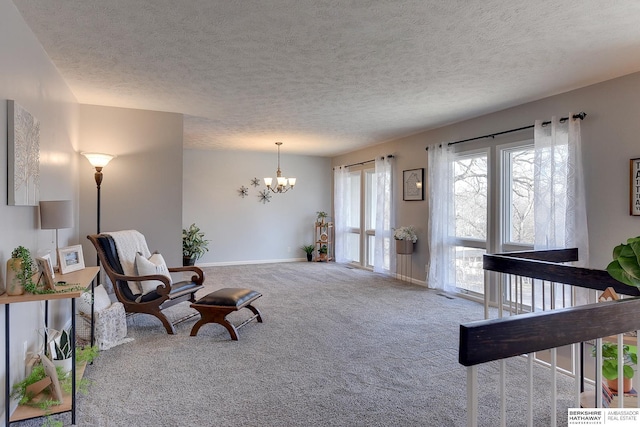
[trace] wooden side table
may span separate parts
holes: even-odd
[[[71,334],[71,345],[75,350],[75,299],[81,296],[83,290],[74,290],[68,292],[49,294],[25,294],[17,296],[0,295],[0,305],[4,305],[5,309],[5,425],[8,426],[12,422],[38,417],[45,415],[45,411],[27,406],[18,406],[12,415],[10,412],[11,394],[10,373],[10,305],[16,303],[45,301],[45,314],[47,309],[47,302],[51,300],[71,299],[71,317],[73,334]],[[67,285],[56,285],[56,289],[62,290],[76,287],[87,288],[93,281],[100,269],[99,267],[86,267],[88,268],[65,274],[57,274],[55,278],[56,282],[64,281]],[[52,414],[71,411],[72,415],[72,424],[76,424],[76,363],[74,350],[72,360],[72,387],[71,396],[65,395],[64,404],[48,409],[47,414]],[[45,315],[45,323],[48,320]]]

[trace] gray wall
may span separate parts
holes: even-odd
[[[215,151],[185,150],[184,157],[183,223],[185,227],[195,222],[205,233],[210,241],[209,250],[197,263],[203,265],[238,264],[298,260],[306,257],[300,246],[313,243],[313,226],[317,211],[329,211],[332,191],[330,159],[310,156],[287,155],[285,142],[281,155],[281,168],[284,176],[297,177],[297,183],[294,189],[284,194],[273,195],[270,202],[264,204],[259,202],[258,191],[266,188],[261,179],[268,176],[275,178],[277,164],[277,153],[274,145],[273,152],[266,153],[235,151]],[[249,189],[249,195],[244,198],[240,197],[238,191],[243,185]],[[254,176],[261,180],[260,187],[253,187],[249,182]]]
[[[629,238],[640,234],[640,217],[630,217],[629,212],[629,159],[640,157],[640,122],[636,117],[640,107],[640,72],[630,75],[462,122],[396,140],[371,148],[332,158],[332,165],[348,164],[372,158],[376,155],[391,153],[396,156],[396,182],[400,182],[402,170],[424,167],[426,174],[427,155],[424,148],[430,144],[469,138],[533,124],[536,119],[549,120],[553,115],[565,117],[569,112],[585,111],[588,115],[581,125],[588,215],[591,268],[604,269],[610,260],[613,247]],[[419,229],[419,241],[412,259],[413,265],[413,277],[419,281],[425,279],[427,210],[427,202],[403,202],[400,189],[396,194],[397,212],[396,225],[415,224]],[[494,144],[533,138],[530,130],[495,138]],[[486,144],[486,141],[474,145]]]
[[[77,178],[78,164],[76,155],[78,112],[75,98],[11,2],[7,0],[0,0],[0,85],[0,166],[3,171],[0,175],[0,285],[4,288],[6,262],[14,248],[22,244],[36,255],[55,249],[55,232],[51,230],[39,230],[38,207],[7,206],[7,141],[7,99],[15,100],[40,121],[41,132],[40,147],[40,200],[68,199],[78,203],[78,187]],[[42,303],[22,303],[11,306],[10,383],[21,380],[24,374],[24,357],[23,346],[25,342],[30,352],[39,350],[39,336],[37,331],[41,328],[44,320]],[[69,301],[50,302],[50,326],[59,327],[68,317]],[[60,245],[76,244],[78,240],[78,227],[59,232]],[[0,391],[4,397],[5,366],[3,362],[0,371]],[[0,319],[0,339],[4,342],[5,319],[3,314]],[[0,360],[4,360],[6,347],[0,348]],[[1,406],[0,413],[4,420],[4,405]]]
[[[181,114],[88,105],[80,105],[80,151],[94,151],[117,155],[103,170],[103,181],[101,187],[101,232],[134,229],[144,234],[150,250],[161,252],[169,266],[182,266],[181,247],[182,203],[182,149],[183,119]],[[81,204],[80,233],[87,263],[95,266],[95,251],[85,236],[96,232],[96,205],[97,191],[94,175],[95,170],[84,157],[78,154],[80,165],[80,196]]]

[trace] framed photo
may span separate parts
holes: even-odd
[[[423,177],[424,179],[424,168],[420,168],[403,171],[403,201],[420,201],[424,200]]]
[[[47,254],[43,256],[36,258],[36,262],[38,266],[40,272],[40,276],[43,280],[46,289],[55,290],[54,272],[50,255]]]
[[[82,247],[81,245],[68,246],[70,247],[60,248],[58,251],[60,262],[60,270],[62,274],[84,269],[85,267],[83,256]]]
[[[630,159],[630,215],[636,216],[640,216],[640,158]]]

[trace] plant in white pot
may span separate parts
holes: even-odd
[[[61,331],[56,331],[51,329],[47,332],[51,334],[50,349],[52,361],[55,366],[59,366],[63,368],[64,372],[70,372],[72,367],[72,360],[74,349],[71,342],[71,331],[64,329]]]
[[[182,229],[183,255],[183,266],[194,265],[196,260],[200,258],[208,249],[208,245],[210,241],[205,239],[205,233],[201,231],[201,229],[193,223],[186,229]]]

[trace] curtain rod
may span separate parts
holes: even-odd
[[[519,131],[527,129],[534,128],[536,125],[531,125],[522,127],[508,130],[491,134],[476,137],[457,141],[447,143],[448,147],[449,146],[461,143],[468,142],[480,139],[489,138],[493,138],[496,136]],[[575,119],[579,119],[582,120],[588,115],[584,112],[580,112],[571,116]],[[542,123],[542,127],[543,126],[549,125],[552,121],[546,121]],[[570,118],[566,117],[560,118],[560,122],[566,121]],[[428,150],[428,147],[425,148]]]
[[[368,160],[361,162],[355,163],[343,166],[346,167],[350,167],[359,165],[363,165],[368,163],[375,162],[375,159],[370,159],[372,160]],[[394,156],[390,154],[385,157],[389,158],[393,158]],[[384,155],[380,158],[384,159]]]

